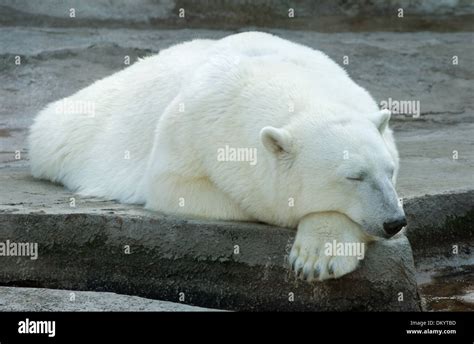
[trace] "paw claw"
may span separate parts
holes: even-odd
[[[319,279],[321,272],[321,270],[317,262],[316,265],[314,269],[314,277],[315,279]]]
[[[303,279],[307,281],[311,280],[312,278],[312,272],[314,264],[314,260],[310,260],[306,262],[303,268]]]
[[[298,274],[303,267],[305,262],[304,259],[305,258],[300,257],[296,260],[295,265],[294,271]]]
[[[328,274],[330,275],[334,275],[334,268],[333,264],[329,264],[328,269]]]
[[[296,271],[296,262],[298,258],[298,250],[292,250],[289,257],[288,261],[291,267],[292,272],[293,271]]]

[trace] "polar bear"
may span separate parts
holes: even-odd
[[[407,223],[394,188],[400,161],[389,124],[390,111],[381,111],[368,92],[351,80],[344,70],[322,52],[265,33],[245,32],[214,40],[195,40],[176,45],[144,59],[121,71],[94,83],[71,96],[49,105],[35,117],[29,137],[32,176],[58,182],[81,195],[102,197],[126,203],[143,203],[146,208],[167,213],[223,220],[260,221],[279,226],[298,228],[295,242],[289,258],[291,265],[299,277],[311,281],[340,277],[356,269],[360,256],[328,254],[324,247],[332,243],[368,243],[376,238],[392,236]]]

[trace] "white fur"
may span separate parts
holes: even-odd
[[[368,92],[353,82],[343,69],[321,52],[265,33],[248,32],[229,36],[219,40],[197,40],[176,45],[97,82],[67,98],[68,102],[89,101],[95,103],[95,113],[93,117],[82,114],[65,115],[54,110],[58,103],[51,104],[40,112],[31,128],[30,143],[31,168],[34,176],[62,183],[70,189],[84,195],[103,197],[129,203],[145,203],[147,208],[170,213],[229,220],[258,220],[277,225],[295,227],[306,215],[326,211],[344,213],[356,223],[348,226],[376,234],[385,220],[399,214],[394,187],[398,166],[398,156],[391,132],[387,125],[387,114],[381,112]],[[217,150],[226,146],[256,148],[258,155],[258,164],[217,161]],[[362,170],[367,174],[366,182],[356,182],[345,179]],[[349,152],[349,159],[343,160],[344,151]],[[310,217],[317,227],[317,217]]]

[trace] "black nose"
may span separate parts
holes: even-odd
[[[383,224],[383,227],[386,233],[392,236],[399,232],[403,227],[407,225],[407,222],[405,216],[400,218],[393,221],[387,222]]]

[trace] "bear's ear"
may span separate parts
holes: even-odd
[[[276,154],[287,153],[291,151],[292,140],[291,135],[286,129],[272,127],[268,126],[270,127],[265,127],[261,130],[260,135],[261,140],[266,149],[271,152]]]
[[[387,127],[391,116],[391,111],[387,109],[383,109],[385,110],[380,110],[376,115],[373,121],[376,126],[380,132],[382,134]]]

